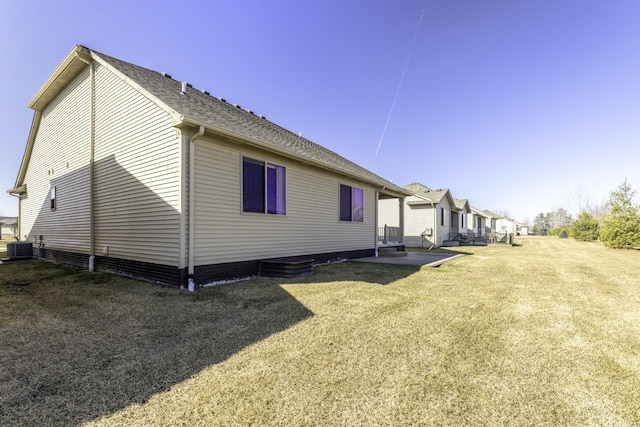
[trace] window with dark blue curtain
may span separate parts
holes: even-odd
[[[265,180],[264,163],[248,158],[243,158],[243,212],[252,212],[265,213]]]
[[[351,221],[352,207],[351,188],[352,187],[340,184],[340,221]]]

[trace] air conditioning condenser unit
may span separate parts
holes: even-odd
[[[29,259],[33,257],[33,247],[31,242],[11,242],[7,244],[7,254],[9,259],[12,260]]]

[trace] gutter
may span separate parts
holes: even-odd
[[[437,204],[433,203],[432,202],[433,212],[433,220],[434,224],[433,229],[433,243],[429,249],[430,250],[437,244],[438,240],[438,234],[439,225],[437,221]]]
[[[202,137],[205,131],[204,126],[200,125],[198,132],[189,139],[189,161],[188,208],[188,288],[189,292],[194,292],[195,288],[194,275],[194,251],[195,219],[195,143],[196,139]]]
[[[80,55],[80,52],[76,52],[75,55],[77,59],[89,65],[90,74],[90,128],[90,152],[89,175],[90,214],[90,246],[89,271],[93,272],[95,268],[95,248],[96,244],[95,240],[95,209],[94,205],[95,201],[94,192],[94,179],[95,125],[95,70],[93,62],[90,58],[88,59]]]

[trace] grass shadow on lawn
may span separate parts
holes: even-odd
[[[130,405],[147,401],[150,397],[192,377],[208,366],[219,363],[245,348],[311,317],[313,313],[282,288],[283,284],[311,285],[324,282],[353,281],[386,284],[407,276],[420,269],[406,266],[360,265],[345,263],[317,268],[313,276],[303,279],[259,279],[199,290],[193,294],[154,286],[102,273],[92,273],[42,261],[24,261],[0,264],[0,416],[0,425],[68,425],[80,423],[113,413]]]
[[[276,283],[244,283],[205,290],[192,295],[99,273],[90,273],[48,263],[30,261],[0,265],[0,425],[70,425],[87,421],[149,399],[153,395],[189,378],[208,366],[223,361],[238,351],[314,315]]]

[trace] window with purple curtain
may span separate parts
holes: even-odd
[[[364,198],[362,189],[353,187],[352,190],[352,221],[357,222],[363,222],[363,218],[364,216],[363,212],[364,208]]]
[[[363,222],[364,200],[363,189],[340,184],[340,220],[342,221]]]
[[[282,215],[286,214],[285,168],[284,167],[271,164],[267,164],[267,213]]]
[[[286,215],[286,173],[284,167],[245,157],[243,159],[242,184],[243,194],[242,198],[243,202],[243,212],[247,212],[264,213],[282,215]]]

